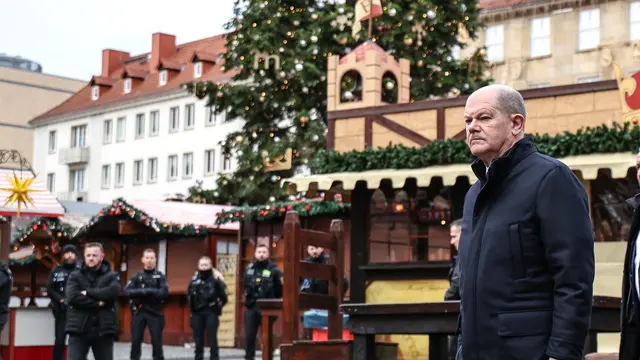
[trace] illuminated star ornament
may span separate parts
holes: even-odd
[[[44,191],[40,190],[32,189],[31,186],[36,177],[28,176],[24,179],[19,178],[14,171],[13,176],[6,175],[8,181],[12,186],[9,188],[0,188],[0,190],[10,192],[10,195],[8,196],[4,206],[17,204],[17,215],[20,216],[20,213],[23,206],[27,208],[29,204],[35,207],[31,198],[30,193]]]

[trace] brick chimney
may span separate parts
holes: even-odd
[[[170,35],[162,33],[154,33],[152,36],[152,47],[150,63],[150,71],[154,71],[157,70],[158,65],[163,58],[167,58],[173,56],[176,52],[176,38],[174,35]]]
[[[102,51],[102,77],[108,77],[112,75],[114,71],[123,66],[124,62],[131,57],[129,53],[116,50],[106,49]]]

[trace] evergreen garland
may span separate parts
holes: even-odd
[[[320,150],[311,162],[311,169],[314,174],[322,174],[346,172],[358,172],[383,169],[412,169],[423,168],[436,165],[447,165],[465,163],[471,163],[474,158],[464,140],[447,139],[434,141],[422,147],[409,147],[402,145],[390,145],[384,148],[369,148],[362,151],[353,151],[342,153],[331,150]],[[544,154],[557,158],[598,153],[637,152],[640,141],[640,126],[627,122],[623,124],[615,123],[610,127],[606,125],[582,128],[574,133],[565,132],[552,136],[545,134],[532,135],[539,151]]]
[[[79,229],[75,237],[83,237],[88,235],[92,227],[101,220],[106,217],[115,217],[131,219],[152,229],[161,234],[182,236],[186,237],[191,236],[204,236],[210,233],[214,229],[203,226],[192,224],[178,224],[167,222],[163,222],[149,215],[145,212],[128,204],[123,198],[119,198],[114,200],[112,204],[102,209],[96,216],[92,217],[88,223]]]
[[[344,203],[339,199],[334,201],[314,200],[305,200],[297,202],[278,202],[256,206],[248,206],[231,209],[218,214],[216,222],[219,225],[231,222],[259,222],[282,218],[286,215],[287,211],[296,211],[302,217],[324,215],[329,215],[348,214],[351,206],[349,203]]]
[[[61,239],[63,237],[68,238],[72,236],[75,230],[73,226],[65,223],[56,218],[38,217],[27,224],[19,230],[14,233],[12,241],[12,244],[22,243],[35,231],[42,230],[49,231],[51,235]]]

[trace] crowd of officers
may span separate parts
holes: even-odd
[[[113,344],[118,332],[116,304],[121,291],[119,275],[104,258],[104,249],[100,243],[88,243],[84,249],[84,261],[78,262],[75,245],[66,245],[62,252],[62,264],[53,269],[47,283],[47,290],[55,320],[55,340],[53,360],[64,360],[66,336],[68,335],[68,360],[86,360],[90,349],[96,360],[113,360]],[[165,275],[156,269],[157,259],[154,249],[145,249],[142,256],[143,269],[130,278],[123,290],[132,310],[130,360],[140,360],[144,330],[148,327],[152,345],[153,360],[164,360],[163,347],[163,331],[165,324],[163,308],[169,293]],[[217,336],[221,311],[228,301],[226,287],[222,275],[213,266],[211,257],[203,256],[198,261],[197,270],[187,288],[187,298],[191,313],[190,320],[195,346],[195,360],[204,360],[205,331],[207,336],[211,360],[219,360]],[[282,274],[276,265],[269,260],[269,247],[260,243],[256,248],[254,258],[245,271],[244,278],[245,311],[244,318],[245,344],[245,359],[255,360],[256,337],[261,323],[261,314],[255,302],[260,298],[282,298]],[[328,294],[328,283],[314,279],[300,279],[301,291]],[[321,248],[309,246],[307,262],[328,263],[328,258]]]

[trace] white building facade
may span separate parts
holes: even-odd
[[[156,37],[171,37],[164,34],[154,34],[154,48],[138,68],[148,65],[149,70],[135,74],[126,64],[123,71],[105,72],[105,59],[114,54],[103,54],[103,73],[101,77],[95,77],[87,87],[76,94],[79,99],[50,114],[45,114],[31,121],[35,130],[33,167],[52,193],[62,200],[108,203],[117,198],[160,200],[174,197],[178,194],[186,195],[190,186],[201,180],[205,188],[214,188],[216,179],[220,173],[233,171],[234,160],[224,156],[220,144],[229,133],[242,129],[242,121],[226,119],[225,114],[211,112],[205,101],[188,94],[180,85],[185,82],[204,79],[203,68],[215,73],[213,61],[204,68],[195,51],[183,64],[171,59],[173,71],[164,69],[160,55],[154,65],[153,57],[161,52],[156,47],[163,39],[157,41]],[[180,52],[175,50],[167,58]],[[211,58],[211,53],[201,57]]]

